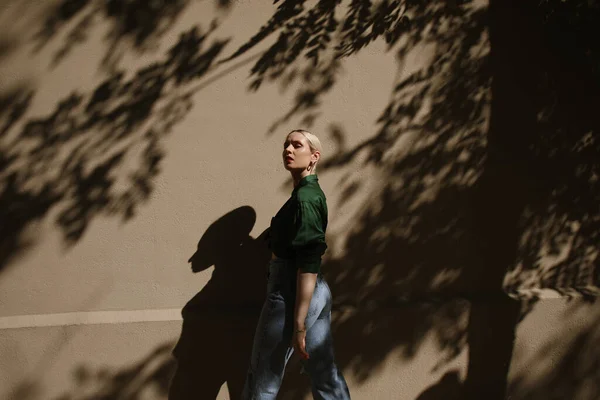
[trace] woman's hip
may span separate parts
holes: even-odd
[[[268,282],[267,289],[267,301],[282,301],[290,305],[295,304],[296,293],[297,271],[293,265],[285,262],[274,262],[272,261],[269,266]],[[330,288],[323,276],[320,273],[317,277],[313,294],[310,305],[319,308],[323,308],[332,301]]]

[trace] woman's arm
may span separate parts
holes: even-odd
[[[294,322],[294,334],[293,345],[303,358],[308,359],[309,357],[306,351],[305,343],[306,333],[306,329],[305,322],[310,304],[315,288],[317,277],[317,273],[304,272],[299,269],[297,273],[296,299],[295,303]]]
[[[295,307],[294,322],[295,330],[305,330],[305,322],[312,297],[315,288],[317,277],[317,273],[309,273],[298,270],[297,275],[297,287]]]
[[[294,333],[293,344],[295,349],[306,359],[308,358],[305,348],[306,327],[305,322],[320,269],[321,257],[327,247],[325,243],[325,228],[323,207],[316,202],[302,201],[298,204],[295,223],[297,227],[292,244],[295,251],[295,263],[297,270],[296,297],[294,316]]]

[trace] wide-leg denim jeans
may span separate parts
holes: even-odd
[[[294,310],[296,287],[296,269],[283,259],[270,261],[267,297],[262,309],[255,335],[250,365],[242,396],[242,400],[259,400],[276,399],[282,380],[286,364],[293,352],[291,345],[294,325]],[[332,300],[330,290],[325,280],[319,274],[306,320],[306,348],[310,358],[303,361],[304,369],[311,378],[313,398],[319,400],[350,399],[350,395],[344,378],[335,363],[330,325]]]

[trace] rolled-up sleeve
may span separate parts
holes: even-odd
[[[310,201],[299,201],[296,213],[296,229],[292,244],[295,253],[296,267],[304,272],[316,273],[320,272],[321,258],[327,247],[325,240],[325,231],[326,221],[322,220],[326,218],[323,212],[317,203]]]

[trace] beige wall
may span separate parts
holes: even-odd
[[[219,399],[230,398],[225,381],[239,389],[264,281],[265,249],[258,238],[292,189],[279,158],[283,134],[306,123],[301,119],[314,111],[299,112],[269,131],[294,106],[296,92],[309,84],[266,82],[256,91],[249,90],[252,66],[275,37],[231,61],[211,64],[210,69],[177,87],[169,69],[159,70],[165,86],[147,116],[135,114],[144,104],[135,102],[135,88],[141,70],[165,59],[181,34],[197,24],[203,34],[215,23],[200,51],[205,51],[214,41],[229,40],[216,60],[224,59],[255,34],[278,6],[263,1],[195,2],[181,1],[181,13],[159,26],[165,31],[143,39],[141,50],[124,34],[111,43],[116,24],[89,5],[41,47],[35,36],[54,7],[48,3],[7,1],[0,17],[4,43],[0,49],[0,101],[10,105],[30,91],[34,94],[25,113],[1,136],[2,157],[15,156],[2,171],[2,207],[17,205],[1,215],[12,235],[3,239],[0,278],[0,397],[19,399],[97,398],[164,399],[175,364],[169,353],[179,338],[188,357],[182,364],[195,374],[196,390],[216,389]],[[465,89],[438,70],[428,81],[430,89],[417,85],[394,92],[393,87],[433,64],[437,55],[453,51],[434,41],[419,43],[401,59],[380,40],[342,62],[334,88],[323,96],[310,129],[321,136],[325,149],[319,177],[330,207],[329,245],[325,266],[337,303],[334,325],[337,355],[355,399],[440,399],[460,386],[468,373],[469,351],[467,332],[474,326],[469,304],[454,295],[487,290],[485,261],[490,255],[473,245],[480,234],[465,193],[475,185],[485,159],[475,151],[486,147],[490,104],[490,82],[479,83],[481,108],[475,118],[462,117],[442,126],[435,124],[458,108],[444,106],[444,88]],[[598,306],[551,296],[531,306],[518,326],[507,383],[513,399],[544,398],[554,386],[568,398],[591,399],[596,386],[588,382],[598,357],[593,348]],[[84,107],[112,70],[123,70],[123,92],[95,105],[105,116],[101,123]],[[410,118],[394,120],[386,129],[378,120],[389,102],[407,106],[414,98],[418,107]],[[281,398],[309,398],[306,380],[297,377],[298,364],[292,364]],[[88,12],[91,23],[86,36],[57,62],[52,61]],[[197,304],[217,304],[182,327],[180,309],[198,293]],[[381,160],[367,162],[372,153],[368,140],[396,130],[404,133],[384,143]],[[83,102],[68,112],[55,113],[72,92],[83,96]],[[485,28],[474,46],[484,58],[490,47]],[[204,270],[193,274],[187,261],[198,249]],[[584,365],[571,373],[581,384],[559,379],[570,366]],[[122,157],[103,174],[102,166],[122,150]],[[121,105],[133,114],[107,115]],[[156,167],[149,167],[147,154],[161,158]],[[493,339],[478,350],[485,360]],[[147,96],[153,85],[140,87],[138,96]],[[138,125],[127,127],[125,118],[140,118]],[[26,124],[45,119],[42,130]],[[233,211],[233,219],[212,225]],[[340,161],[340,154],[352,154],[349,162]],[[44,196],[43,188],[62,197]],[[220,307],[230,299],[235,307]],[[9,184],[16,175],[16,190]]]

